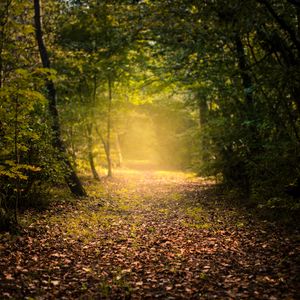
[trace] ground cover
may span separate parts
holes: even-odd
[[[86,178],[85,185],[90,197],[79,200],[58,200],[42,213],[29,212],[22,217],[23,231],[18,237],[5,234],[0,235],[0,299],[181,299],[296,299],[299,294],[299,234],[297,230],[287,230],[273,223],[255,219],[246,211],[233,206],[224,200],[222,195],[216,192],[212,181],[196,177],[192,174],[178,172],[131,170],[124,169],[117,172],[114,178],[104,179],[99,183]]]

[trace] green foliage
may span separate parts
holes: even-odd
[[[300,79],[299,66],[300,55],[298,6],[291,1],[217,1],[209,1],[205,4],[195,1],[180,0],[168,1],[44,1],[44,27],[53,69],[38,68],[40,64],[35,47],[35,31],[32,25],[33,13],[31,1],[7,1],[0,6],[0,146],[0,186],[3,191],[1,203],[2,216],[16,199],[37,198],[30,194],[46,184],[60,183],[66,174],[61,153],[51,147],[52,132],[46,103],[44,82],[48,80],[54,81],[58,92],[58,105],[62,130],[68,153],[77,167],[90,165],[95,176],[96,167],[109,165],[110,158],[116,165],[121,163],[122,153],[131,157],[144,147],[142,160],[151,157],[163,165],[196,170],[199,174],[219,177],[228,188],[239,189],[254,203],[260,203],[269,207],[268,199],[288,199],[286,203],[292,207],[294,202],[285,195],[285,187],[291,185],[300,178],[299,162],[300,158]]]
[[[253,201],[264,202],[278,195],[285,197],[284,188],[300,177],[299,162],[299,72],[299,43],[295,37],[299,28],[295,21],[298,7],[292,3],[276,1],[226,1],[215,1],[204,5],[190,1],[178,0],[173,2],[171,10],[167,3],[157,2],[148,5],[147,9],[156,14],[154,26],[149,25],[156,45],[151,49],[166,62],[164,69],[172,73],[173,79],[182,83],[196,96],[187,103],[192,107],[200,111],[201,133],[201,151],[195,164],[199,169],[199,174],[219,176],[228,187],[242,189]]]
[[[0,228],[6,229],[16,221],[18,207],[38,206],[42,203],[47,191],[46,185],[55,182],[61,182],[66,169],[60,164],[60,154],[55,152],[51,145],[52,135],[46,102],[44,86],[44,82],[48,80],[56,80],[55,70],[40,68],[36,49],[32,47],[35,43],[34,29],[32,25],[33,12],[32,1],[5,1],[0,7],[1,20],[0,27],[0,118],[0,188],[1,192],[0,211]],[[11,210],[15,210],[14,216]]]

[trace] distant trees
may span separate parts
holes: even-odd
[[[131,15],[131,7],[118,3],[114,4],[109,1],[96,1],[91,1],[71,2],[61,28],[60,33],[60,46],[78,60],[74,67],[80,69],[80,74],[84,81],[84,85],[80,83],[80,90],[85,92],[85,95],[81,94],[82,98],[81,106],[87,106],[92,104],[87,111],[88,115],[86,119],[88,131],[89,159],[91,168],[95,178],[97,177],[95,168],[94,157],[92,148],[93,140],[98,139],[102,143],[107,163],[108,176],[112,176],[112,169],[111,140],[114,87],[128,76],[131,66],[128,57],[128,51],[135,46],[131,42],[135,33],[135,27],[128,23]],[[66,83],[69,87],[69,90],[73,89],[73,85]],[[134,23],[136,19],[132,16],[131,21]],[[74,21],[68,22],[69,17]]]

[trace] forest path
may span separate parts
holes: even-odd
[[[101,183],[87,180],[86,184],[90,197],[84,200],[62,203],[58,202],[45,212],[33,218],[28,216],[23,219],[28,223],[23,236],[15,238],[5,235],[0,237],[0,298],[29,299],[296,299],[299,289],[297,285],[299,260],[295,233],[291,235],[268,223],[253,221],[245,212],[224,204],[223,198],[212,189],[213,183],[184,173],[156,171],[132,171],[121,170],[111,179],[104,179]]]

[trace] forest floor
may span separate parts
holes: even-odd
[[[115,177],[96,182],[86,178],[85,186],[90,195],[87,199],[76,200],[57,198],[45,212],[27,212],[22,217],[23,231],[21,235],[0,234],[0,299],[274,299],[296,299],[300,296],[299,279],[299,232],[295,230],[287,230],[270,222],[254,219],[248,212],[226,202],[214,187],[214,183],[208,180],[194,177],[190,174],[175,172],[128,170],[117,171]]]

